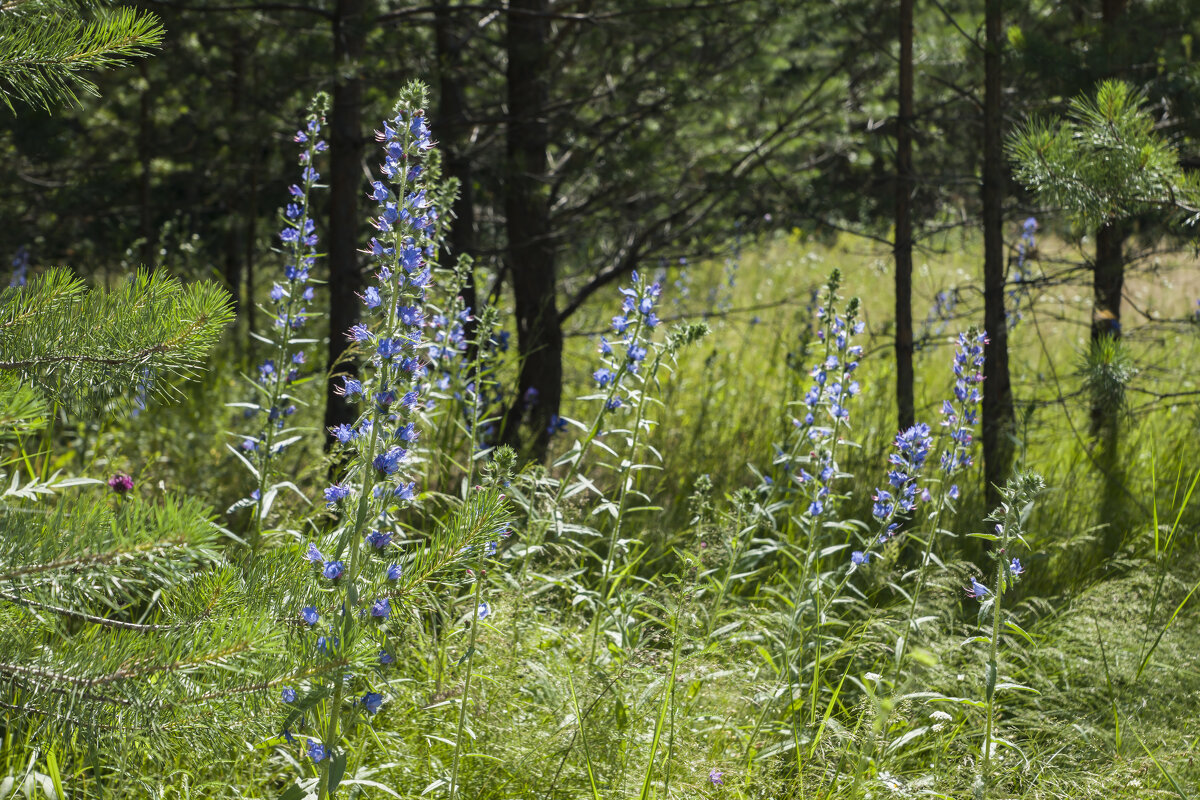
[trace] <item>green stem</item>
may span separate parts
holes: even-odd
[[[661,362],[661,350],[656,356],[639,396],[634,428],[628,456],[630,465],[630,469],[623,479],[619,493],[617,512],[610,536],[601,581],[600,605],[593,617],[588,663],[594,663],[601,610],[608,611],[609,587],[612,571],[615,565],[616,549],[621,529],[630,488],[634,480],[635,474],[632,468],[637,455],[638,445],[645,413],[645,407],[647,395],[646,386],[654,380]]]
[[[914,628],[914,621],[919,597],[923,587],[934,540],[940,528],[940,521],[945,505],[946,497],[944,491],[940,496],[932,527],[929,532],[921,560],[918,569],[917,582],[912,594],[903,634],[898,644],[893,685],[898,687],[902,674],[903,660],[907,650],[908,640]]]
[[[478,614],[480,606],[482,586],[484,575],[484,554],[481,546],[477,567],[473,599],[474,604],[470,614],[471,624],[467,656],[466,674],[459,712],[449,791],[449,800],[455,800],[462,742],[470,690],[477,632],[480,620]],[[476,390],[471,394],[472,408],[472,416],[470,450],[468,457],[467,490],[470,491],[474,478],[474,454],[477,443],[479,415],[479,391],[482,378],[476,371]],[[476,368],[478,365],[478,355],[480,348],[476,347]]]
[[[473,601],[474,605],[470,613],[471,624],[468,647],[465,681],[459,712],[449,791],[449,800],[454,800],[456,794],[462,742],[470,690],[477,632],[480,621],[479,614],[483,576],[483,558],[481,554],[478,564]]]
[[[371,425],[367,453],[361,462],[362,476],[360,494],[353,523],[344,535],[349,535],[350,566],[341,580],[344,599],[342,606],[342,638],[338,648],[343,652],[352,652],[357,591],[356,582],[358,575],[361,545],[372,498],[375,479],[373,464],[383,423],[388,417],[387,411],[364,389],[364,401],[372,404]],[[318,800],[327,800],[333,794],[329,786],[329,765],[338,741],[344,680],[340,671],[335,677],[335,685],[324,744],[327,756],[321,767]],[[383,331],[387,337],[394,336],[397,324],[397,298],[401,296],[399,282],[403,271],[398,262],[393,264],[387,318]],[[378,387],[390,386],[393,375],[390,362],[382,361],[376,374]],[[394,257],[398,261],[403,242],[398,225],[392,227],[391,235]],[[408,170],[401,169],[396,193],[398,205],[404,203]],[[403,147],[404,152],[408,153],[411,135],[406,125]]]
[[[270,418],[270,412],[278,405],[286,387],[289,368],[287,362],[292,338],[294,317],[293,310],[297,304],[295,280],[289,280],[281,333],[274,352],[275,375],[268,388],[267,417],[265,428],[264,441],[260,444],[258,494],[251,520],[249,534],[252,551],[257,551],[261,541],[265,497],[275,442],[276,425]],[[291,245],[290,256],[294,266],[299,269],[302,257],[302,242],[309,217],[310,194],[314,184],[310,173],[306,172],[302,200],[301,214],[296,227],[300,237]],[[305,164],[311,167],[315,154],[315,139],[310,137]],[[253,303],[255,298],[249,297],[246,301]]]
[[[723,606],[728,586],[737,563],[740,559],[744,542],[749,538],[749,534],[743,530],[743,521],[739,514],[736,524],[736,529],[738,538],[732,551],[729,563],[726,568],[716,600],[708,615],[705,636],[701,650],[706,649],[711,639],[715,623]]]
[[[1006,519],[1003,529],[1001,544],[996,566],[996,575],[994,587],[992,632],[989,648],[989,659],[986,678],[986,721],[983,760],[982,785],[985,795],[989,785],[991,776],[991,756],[994,719],[994,704],[995,688],[998,676],[998,652],[1001,618],[1001,604],[1005,567],[1003,555],[1007,553],[1009,524],[1011,520]],[[1009,518],[1013,512],[1009,511],[1005,516]]]

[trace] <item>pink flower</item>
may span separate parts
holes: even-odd
[[[126,473],[121,472],[113,475],[108,479],[107,484],[112,490],[118,494],[123,494],[133,489],[134,485],[132,478]]]

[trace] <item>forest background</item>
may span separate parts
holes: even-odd
[[[269,527],[280,547],[298,546],[317,525],[320,489],[340,464],[334,431],[359,419],[341,374],[363,361],[344,333],[368,317],[370,191],[377,160],[373,134],[410,78],[430,87],[425,113],[442,175],[457,185],[436,250],[460,308],[472,359],[483,307],[493,307],[497,355],[483,441],[511,446],[529,482],[513,540],[487,578],[420,604],[421,668],[406,665],[421,716],[390,730],[406,756],[382,761],[352,750],[350,792],[473,792],[472,796],[665,796],[689,790],[752,797],[965,796],[967,790],[1025,797],[1197,796],[1196,554],[1197,387],[1194,375],[1200,302],[1194,223],[1200,123],[1199,19],[1189,0],[638,2],[152,2],[130,7],[148,58],[126,51],[104,68],[77,74],[67,58],[23,68],[12,30],[63,7],[31,0],[0,5],[0,89],[10,106],[0,117],[0,253],[13,253],[13,289],[61,264],[101,290],[144,268],[225,288],[235,316],[203,359],[204,378],[163,399],[129,381],[123,407],[50,407],[41,425],[5,442],[15,504],[22,483],[70,491],[55,475],[128,476],[139,489],[194,498],[234,541]],[[878,481],[896,433],[940,414],[960,331],[985,328],[979,454],[932,528],[978,533],[1012,477],[1034,468],[1050,487],[1020,521],[1029,551],[1015,595],[1013,685],[1039,694],[1016,703],[1014,747],[1002,777],[991,776],[994,671],[988,686],[984,749],[972,705],[945,730],[896,669],[894,706],[871,683],[906,651],[872,627],[915,612],[931,552],[949,577],[926,601],[945,634],[922,649],[926,690],[949,698],[962,678],[957,640],[976,615],[962,594],[997,547],[986,532],[887,554],[890,573],[853,596],[855,625],[829,631],[819,595],[808,622],[791,580],[847,584],[810,565],[830,553],[755,518],[793,477],[784,449],[809,373],[833,267],[843,295],[861,295],[862,392],[843,459],[842,521],[879,517]],[[321,236],[309,361],[296,420],[310,433],[285,456],[296,496],[246,518],[252,483],[239,460],[239,389],[270,354],[281,213],[296,172],[294,135],[321,91],[327,152],[309,214]],[[662,412],[609,471],[572,462],[574,421],[590,419],[598,342],[625,287],[653,283],[662,322],[707,321],[709,336],[676,352],[655,396]],[[167,796],[180,775],[140,750],[99,770],[77,738],[44,747],[12,716],[4,725],[5,794],[43,779],[103,794],[124,780]],[[500,779],[484,757],[460,767],[476,625],[454,623],[486,582],[512,616],[492,630],[493,686],[538,695],[510,739],[480,695],[470,748],[521,753]],[[287,757],[247,763],[224,753],[217,766],[175,765],[208,791],[267,797],[289,785]],[[481,440],[444,418],[423,470],[431,493],[459,494]],[[659,751],[662,657],[689,658],[693,704],[676,712],[676,691],[665,692],[681,748]],[[565,463],[604,501],[593,511],[539,482]],[[558,545],[548,545],[533,507],[549,490]],[[613,514],[612,530],[601,526],[564,535],[562,519]],[[557,772],[523,761],[545,746],[562,760]],[[567,729],[540,743],[536,735],[553,715]],[[4,669],[14,713],[25,687]],[[596,630],[602,630],[612,661],[596,664]],[[88,5],[68,13],[102,20],[108,10]],[[531,651],[502,667],[494,650]],[[715,598],[720,614],[682,610]],[[713,719],[738,719],[727,738]],[[545,686],[515,690],[533,672]],[[689,763],[682,741],[706,753]],[[828,665],[819,648],[839,641]],[[726,672],[753,674],[741,687]]]

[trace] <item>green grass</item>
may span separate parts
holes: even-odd
[[[836,265],[844,274],[844,293],[862,295],[869,334],[853,419],[849,517],[866,517],[895,430],[888,335],[892,301],[887,256],[855,242],[821,244],[781,235],[745,252],[730,288],[726,263],[699,264],[691,270],[691,294],[676,310],[668,283],[662,317],[727,306],[731,312],[710,318],[712,335],[684,354],[665,385],[650,443],[662,455],[661,469],[641,471],[638,484],[663,510],[629,517],[609,615],[593,629],[599,563],[577,545],[559,541],[520,569],[502,564],[487,577],[493,616],[472,633],[458,622],[474,602],[469,591],[410,617],[407,650],[388,684],[389,700],[370,729],[354,731],[344,786],[361,797],[445,797],[464,703],[460,798],[809,798],[972,797],[983,735],[983,649],[962,644],[977,633],[976,607],[960,588],[987,563],[964,534],[986,528],[977,471],[963,479],[964,496],[937,551],[946,567],[931,574],[917,611],[924,621],[904,678],[894,693],[883,686],[912,577],[912,555],[895,546],[816,622],[797,552],[755,513],[753,491],[791,423],[786,406],[807,387],[799,361],[810,293]],[[1029,574],[1019,585],[1011,618],[1028,635],[1003,635],[1000,680],[1032,688],[999,692],[998,779],[988,798],[1200,798],[1200,613],[1189,593],[1200,574],[1197,505],[1187,491],[1198,463],[1196,417],[1188,406],[1141,408],[1126,421],[1118,457],[1127,494],[1107,504],[1077,370],[1089,309],[1087,289],[1061,285],[1045,292],[1012,334],[1013,377],[1021,414],[1020,463],[1043,474],[1050,487],[1027,519]],[[253,743],[218,764],[136,752],[98,772],[89,765],[86,740],[55,745],[23,740],[9,728],[0,751],[0,777],[60,773],[65,797],[272,798],[312,766],[278,740]],[[155,458],[145,474],[236,498],[218,464],[224,421],[212,411],[233,384],[226,372],[173,414],[101,432],[90,441],[91,458]],[[963,314],[917,354],[918,416],[931,421],[950,385],[948,336],[979,319],[979,299],[968,291],[980,269],[976,247],[967,240],[918,262],[916,319],[923,320],[937,291],[961,286]],[[1131,354],[1143,372],[1136,386],[1162,391],[1192,390],[1199,337],[1186,326],[1155,325],[1130,333]],[[1189,315],[1196,291],[1165,265],[1130,284],[1138,305],[1166,317]],[[573,387],[586,387],[595,362],[592,337],[570,336],[567,369]],[[577,335],[604,329],[614,302],[606,295],[571,323]],[[1118,558],[1100,563],[1094,556],[1105,525],[1117,525],[1124,545]],[[470,636],[476,644],[469,697],[462,696]],[[587,420],[590,405],[571,401],[565,413]],[[704,474],[714,488],[688,503]],[[588,523],[588,509],[576,500],[568,509]],[[595,479],[611,489],[615,475],[598,470]]]

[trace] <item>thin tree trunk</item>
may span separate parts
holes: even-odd
[[[226,287],[230,293],[234,310],[240,322],[241,305],[242,245],[239,234],[241,224],[240,215],[235,212],[237,195],[231,192],[226,196],[223,211],[227,221],[225,252],[224,276]],[[231,44],[230,118],[237,124],[241,123],[245,79],[246,51],[244,40],[237,38]]]
[[[266,141],[260,141],[249,150],[251,160],[248,171],[249,183],[246,200],[244,244],[245,249],[243,262],[246,279],[246,293],[247,351],[253,354],[257,341],[250,335],[254,330],[257,306],[254,300],[254,292],[257,245],[259,188],[259,177],[270,152]],[[257,130],[259,105],[256,101],[257,77],[256,62],[251,53],[248,64],[250,101],[248,107],[247,130]]]
[[[1126,231],[1124,226],[1115,221],[1108,221],[1095,231],[1095,258],[1093,270],[1094,303],[1090,339],[1094,348],[1105,335],[1121,338],[1121,301],[1124,279],[1123,247]],[[1127,0],[1102,0],[1103,43],[1106,55],[1106,77],[1116,77],[1122,72],[1121,61],[1116,49],[1119,32],[1117,25]],[[1095,401],[1091,410],[1092,430],[1093,436],[1107,425],[1115,423],[1115,410]]]
[[[362,132],[363,83],[359,73],[364,46],[366,0],[337,0],[333,22],[334,68],[336,72],[330,116],[330,210],[328,259],[329,269],[329,335],[328,364],[331,372],[338,372],[354,365],[341,365],[348,342],[346,335],[350,328],[359,321],[362,278],[358,252],[360,196],[364,194],[362,163],[364,140]],[[356,417],[355,408],[334,390],[341,385],[341,379],[332,379],[327,388],[325,423],[327,430],[339,424],[352,424]]]
[[[456,36],[456,19],[447,0],[439,0],[435,12],[435,43],[439,76],[439,106],[434,128],[435,137],[441,141],[446,176],[459,182],[459,193],[452,207],[453,219],[440,260],[443,266],[452,266],[455,258],[462,255],[474,255],[476,251],[473,173],[470,160],[466,154],[469,127],[466,117],[463,83],[462,41]],[[461,293],[466,306],[472,309],[473,315],[463,326],[468,341],[474,338],[475,316],[479,311],[474,270],[466,278]]]
[[[914,395],[912,291],[912,233],[911,198],[913,186],[912,165],[913,78],[913,0],[899,0],[899,65],[898,96],[894,256],[895,260],[895,344],[898,429],[905,430],[915,423]]]
[[[982,188],[984,251],[985,326],[989,339],[985,349],[985,377],[982,404],[982,440],[987,499],[990,508],[999,502],[998,487],[1003,485],[1010,471],[1013,451],[1014,410],[1009,371],[1005,298],[1006,267],[1003,255],[1003,207],[1005,164],[1003,151],[1002,64],[1003,33],[1001,0],[987,0],[985,11],[986,42]]]
[[[154,227],[152,209],[152,145],[154,138],[152,107],[151,85],[148,62],[144,58],[138,66],[144,83],[139,98],[139,127],[138,134],[140,233],[142,239],[141,260],[145,266],[159,266],[152,263],[154,252]]]
[[[544,180],[547,167],[548,124],[544,115],[547,95],[548,0],[512,0],[509,5],[507,36],[507,85],[508,111],[504,203],[508,243],[507,260],[513,288],[521,364],[518,383],[518,396],[506,415],[503,437],[511,445],[519,442],[519,425],[525,409],[529,411],[534,429],[528,452],[533,459],[543,459],[547,451],[552,421],[558,416],[562,387],[562,337],[557,313],[555,254],[549,236],[549,203]],[[537,391],[536,400],[528,410],[525,402],[531,389]]]

